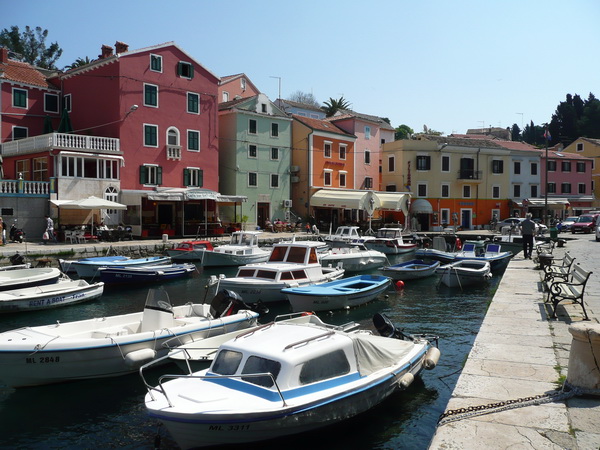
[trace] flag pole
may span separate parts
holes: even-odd
[[[548,217],[549,219],[548,208],[548,189],[549,185],[548,178],[548,143],[550,135],[547,126],[544,133],[545,143],[545,205],[544,212],[545,210],[544,224],[549,228],[549,222]]]

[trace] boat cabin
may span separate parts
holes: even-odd
[[[334,235],[331,236],[332,240],[343,240],[345,241],[350,240],[359,239],[363,236],[361,236],[359,227],[355,226],[341,226],[337,228],[337,229]]]
[[[391,239],[402,239],[402,232],[400,228],[380,228],[377,233],[376,238]]]
[[[317,246],[310,246],[302,245],[304,246],[286,245],[275,245],[272,250],[268,263],[282,263],[305,264],[318,264],[319,262],[317,254]]]
[[[211,242],[204,240],[199,240],[197,241],[185,241],[178,244],[175,248],[175,250],[182,251],[191,251],[206,250],[211,251],[213,250],[213,246]]]
[[[233,233],[230,239],[229,245],[234,246],[254,247],[258,247],[258,239],[260,232],[252,232],[240,231]]]

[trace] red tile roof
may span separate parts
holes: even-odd
[[[48,83],[46,75],[34,66],[30,65],[30,64],[9,59],[6,63],[0,63],[0,77],[1,79],[29,85],[38,86],[56,89],[49,83]]]
[[[295,113],[292,117],[310,128],[314,130],[344,135],[345,136],[355,138],[356,136],[347,133],[338,127],[334,124],[327,121],[318,119],[310,118],[303,116],[295,115]]]

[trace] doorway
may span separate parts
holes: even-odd
[[[470,209],[461,209],[461,228],[464,230],[473,228],[472,227],[472,210]]]
[[[261,229],[265,229],[265,225],[266,219],[272,219],[269,215],[270,203],[259,203],[261,202],[257,203],[257,225],[261,227]]]

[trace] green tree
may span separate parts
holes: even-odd
[[[518,125],[516,123],[512,125],[511,132],[511,137],[512,141],[521,141],[521,131]]]
[[[84,66],[91,63],[92,61],[87,56],[84,58],[77,58],[72,64],[65,66],[63,70],[69,70],[80,67]]]
[[[5,47],[17,54],[16,59],[36,66],[42,68],[56,70],[55,64],[62,54],[62,50],[57,42],[52,43],[48,48],[45,42],[48,35],[48,30],[44,30],[40,27],[36,27],[35,30],[27,26],[21,33],[18,26],[11,26],[10,29],[3,29],[0,33],[0,45]]]
[[[413,134],[414,134],[414,130],[407,125],[403,124],[395,128],[395,140],[408,139],[410,139]]]
[[[303,92],[303,91],[298,90],[289,95],[287,99],[291,101],[308,105],[318,108],[321,106],[312,93]]]
[[[600,138],[600,100],[596,99],[594,95],[590,93],[588,98],[584,103],[583,113],[579,124],[579,128],[582,136],[590,138]]]
[[[346,99],[345,100],[343,96],[338,99],[329,98],[329,101],[324,102],[324,106],[321,107],[322,110],[325,111],[327,117],[333,116],[336,112],[340,110],[349,109],[350,105]]]

